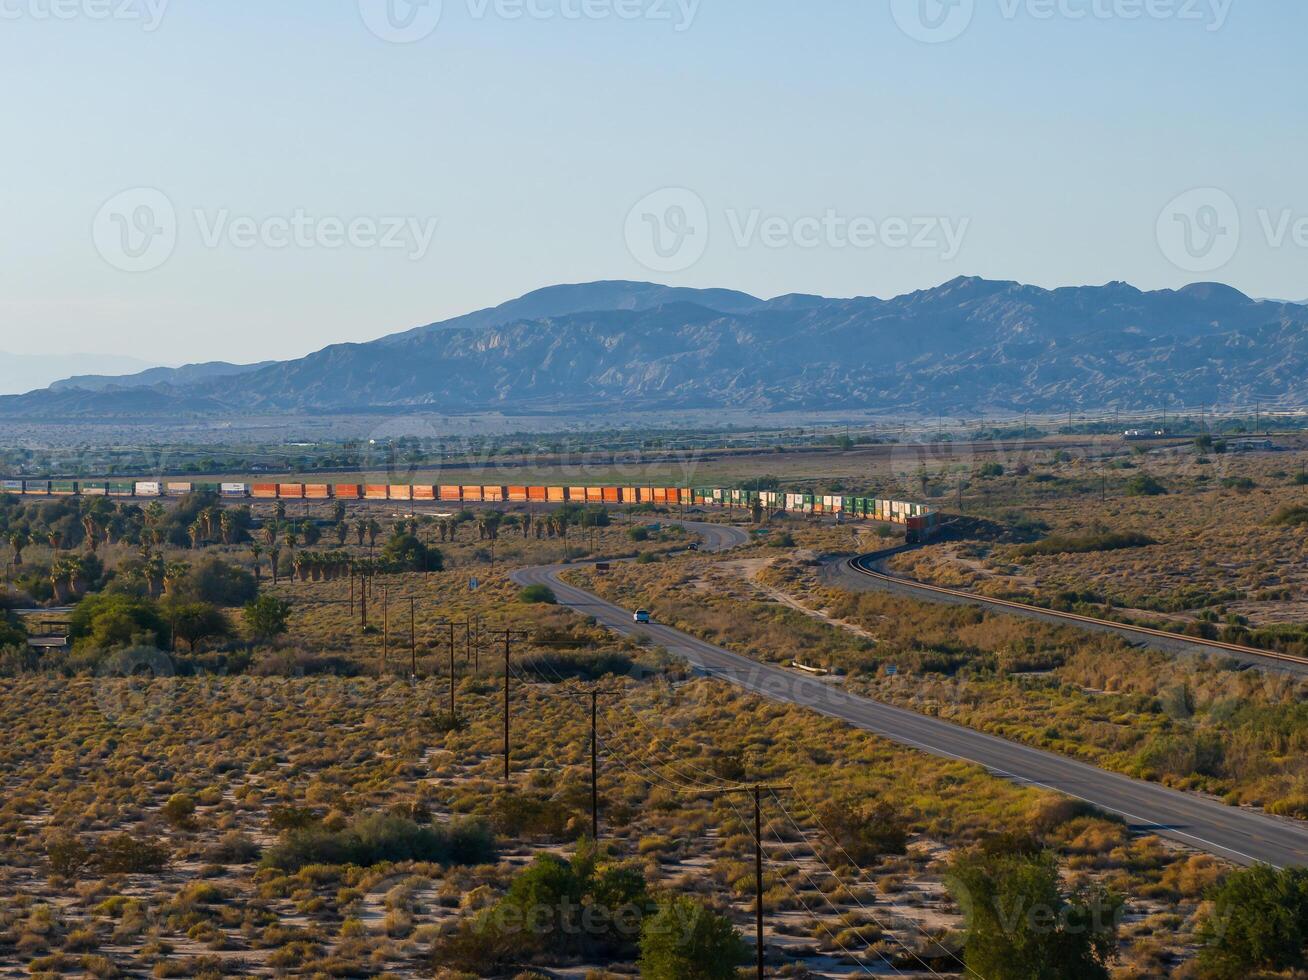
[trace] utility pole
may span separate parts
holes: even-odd
[[[388,606],[389,591],[388,587],[384,587],[383,594],[383,616],[384,620],[383,635],[383,652],[379,676],[384,676],[385,669],[388,662],[389,646],[389,604]]]
[[[360,579],[360,602],[361,628],[366,630],[368,625],[367,612],[367,597],[366,584],[362,576]]]
[[[410,597],[409,602],[410,610],[410,641],[411,663],[411,683],[416,686],[417,681],[416,658],[416,615],[415,613],[416,601],[414,597]]]
[[[455,627],[463,627],[468,635],[470,644],[471,629],[472,625],[471,621],[458,622],[446,620],[436,624],[439,627],[448,629],[449,690],[450,698],[450,713],[452,718],[457,716],[456,691],[455,637]]]
[[[744,793],[752,795],[754,807],[755,867],[756,900],[755,907],[757,979],[763,980],[765,955],[764,934],[763,889],[763,859],[761,813],[761,797],[763,792],[777,793],[790,788],[788,786],[756,784],[751,786],[743,786],[707,791],[707,795],[723,796]],[[698,791],[699,795],[705,795],[705,791]]]
[[[503,777],[506,784],[510,779],[510,700],[511,696],[510,683],[511,648],[514,639],[526,639],[530,635],[525,631],[505,629],[488,631],[489,636],[503,636],[504,646],[503,728]]]

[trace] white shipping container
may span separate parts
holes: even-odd
[[[169,482],[166,487],[166,493],[170,496],[183,496],[190,493],[193,487],[191,483],[183,483]]]
[[[242,483],[222,483],[220,489],[222,496],[245,496],[247,491],[247,485]]]
[[[162,487],[160,483],[156,482],[136,482],[134,491],[135,495],[145,497],[162,495]]]

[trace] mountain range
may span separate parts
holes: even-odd
[[[1122,282],[1050,290],[1012,282],[962,278],[894,298],[833,299],[796,293],[766,300],[726,289],[688,289],[627,281],[551,286],[495,307],[363,343],[334,345],[296,360],[245,365],[210,364],[152,370],[128,377],[76,377],[24,395],[0,398],[0,418],[171,417],[241,413],[476,412],[490,411],[577,414],[673,410],[848,411],[967,414],[1176,406],[1308,403],[1308,305],[1253,299],[1226,285],[1202,283],[1176,290],[1144,291]]]

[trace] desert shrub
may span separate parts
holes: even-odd
[[[175,640],[185,641],[191,652],[195,651],[197,644],[204,640],[225,638],[232,634],[232,626],[225,613],[210,603],[201,601],[177,602],[170,600],[163,606]]]
[[[629,529],[627,533],[628,537],[634,542],[643,542],[649,540],[650,536],[650,530],[646,527],[638,526]]]
[[[189,827],[193,825],[196,804],[193,798],[185,794],[178,793],[171,795],[161,808],[161,814],[167,822],[176,827]]]
[[[136,837],[129,833],[124,832],[107,836],[96,843],[93,854],[93,865],[103,873],[147,873],[161,871],[168,864],[169,852],[165,845],[151,839]]]
[[[818,808],[819,821],[834,843],[832,861],[843,859],[858,865],[872,864],[882,855],[895,855],[907,853],[908,823],[885,801],[864,802],[854,798],[845,797],[824,802]]]
[[[748,960],[749,948],[728,919],[687,896],[675,896],[660,902],[657,913],[645,919],[640,942],[640,975],[647,980],[735,980],[737,966]]]
[[[593,680],[612,675],[625,675],[631,673],[635,662],[624,653],[612,651],[595,653],[563,651],[533,654],[523,657],[515,667],[519,674],[549,683],[555,683],[570,679]]]
[[[483,823],[467,821],[444,827],[421,826],[410,820],[391,814],[374,814],[358,817],[343,830],[333,831],[319,825],[288,831],[280,842],[266,852],[262,861],[263,866],[292,872],[311,864],[372,866],[383,862],[424,861],[447,865],[483,864],[493,858],[495,851],[492,837]]]
[[[1236,980],[1256,973],[1301,970],[1308,966],[1308,868],[1277,870],[1266,865],[1232,872],[1225,881],[1209,890],[1207,897],[1212,904],[1208,918],[1200,928],[1199,937],[1204,944],[1200,959],[1204,973],[1219,980]]]
[[[553,605],[557,604],[557,598],[553,590],[548,586],[536,583],[521,590],[518,597],[520,602],[527,604],[542,604]]]
[[[563,839],[569,836],[568,825],[575,811],[562,801],[514,792],[500,792],[493,797],[488,808],[488,816],[491,829],[502,836],[513,837],[539,837],[551,839]]]
[[[1272,523],[1279,525],[1298,526],[1308,523],[1308,505],[1287,505],[1280,508],[1273,514]]]
[[[1167,488],[1155,478],[1146,473],[1139,473],[1131,478],[1125,485],[1125,491],[1130,496],[1158,496],[1168,494]]]
[[[207,860],[213,863],[226,865],[250,863],[257,859],[260,853],[260,846],[246,835],[237,831],[230,831],[204,853]]]
[[[1127,549],[1155,545],[1156,541],[1144,534],[1132,532],[1105,532],[1096,534],[1079,536],[1065,535],[1052,535],[1040,541],[1020,546],[1014,549],[1015,554],[1021,556],[1054,555],[1074,553],[1086,553]]]

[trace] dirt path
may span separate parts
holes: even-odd
[[[774,559],[766,558],[753,558],[723,563],[721,567],[730,569],[743,577],[756,589],[775,601],[816,620],[859,636],[874,643],[878,642],[878,638],[874,634],[862,627],[837,618],[824,611],[807,605],[793,595],[759,580],[760,574],[773,563]]]

